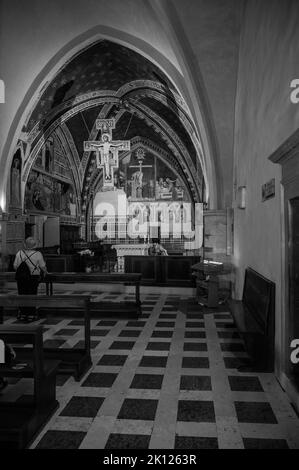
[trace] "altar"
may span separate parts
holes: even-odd
[[[148,285],[166,287],[195,287],[195,281],[191,267],[196,263],[200,262],[201,257],[196,255],[192,256],[171,255],[167,256],[149,256],[127,255],[124,258],[124,269],[126,274],[137,272],[142,274],[141,285]]]
[[[140,144],[131,149],[129,141],[112,140],[112,131],[116,125],[115,119],[98,119],[97,127],[102,133],[99,141],[84,141],[84,151],[95,151],[96,165],[102,172],[102,186],[93,194],[89,207],[89,240],[99,240],[113,250],[113,271],[120,273],[142,273],[142,284],[166,286],[195,286],[191,266],[200,261],[200,257],[192,254],[198,253],[202,244],[203,222],[203,204],[195,201],[183,173]],[[160,239],[170,256],[149,256],[149,240]]]
[[[114,244],[116,245],[112,245],[112,248],[116,250],[117,254],[117,271],[120,272],[125,272],[125,256],[146,256],[148,255],[148,251],[149,245],[147,244]]]

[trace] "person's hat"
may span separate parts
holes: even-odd
[[[36,240],[32,237],[28,237],[25,241],[24,243],[25,249],[31,250],[30,249],[36,248],[37,244]]]

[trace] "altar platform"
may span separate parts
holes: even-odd
[[[192,265],[200,262],[201,256],[182,256],[178,255],[162,256],[139,256],[129,255],[124,257],[124,267],[125,273],[140,272],[142,275],[141,284],[149,286],[174,287],[187,287],[191,288],[195,287],[194,277],[192,275]]]

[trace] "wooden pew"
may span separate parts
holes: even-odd
[[[54,284],[72,284],[76,283],[107,284],[120,284],[132,286],[135,286],[135,302],[130,301],[118,302],[107,301],[93,302],[90,307],[90,315],[94,318],[104,318],[119,317],[123,318],[124,316],[137,318],[142,314],[140,295],[140,287],[142,275],[138,273],[73,273],[65,272],[67,273],[49,273],[43,281],[46,285],[46,294],[52,296],[53,294],[53,288]],[[0,272],[0,281],[15,282],[15,272]],[[67,310],[66,308],[65,314],[75,314],[75,309]]]
[[[242,300],[230,300],[229,303],[230,310],[238,330],[245,343],[247,351],[251,358],[251,365],[255,370],[270,371],[274,371],[274,347],[275,325],[275,284],[250,268],[246,268]]]
[[[16,281],[15,277],[16,273],[13,271],[1,271],[0,274],[0,281],[3,282],[12,282],[16,283]],[[45,280],[40,281],[43,282],[45,282]]]
[[[92,317],[115,316],[119,316],[128,315],[137,317],[142,313],[141,309],[140,292],[140,286],[142,275],[139,273],[72,273],[66,272],[64,273],[49,273],[45,278],[47,294],[53,295],[53,285],[59,283],[84,283],[107,284],[118,284],[135,286],[135,302],[128,301],[124,302],[101,301],[92,303]]]
[[[0,310],[4,308],[35,307],[39,309],[46,309],[50,311],[52,315],[61,315],[61,309],[74,309],[82,315],[82,310],[84,313],[84,348],[79,349],[67,348],[44,348],[44,357],[48,359],[60,360],[59,373],[72,374],[77,382],[83,376],[92,365],[90,351],[90,296],[84,295],[62,295],[48,296],[14,295],[0,295]]]
[[[15,448],[22,449],[29,445],[37,434],[47,422],[59,405],[56,399],[56,375],[60,361],[46,359],[43,353],[42,326],[10,326],[0,325],[0,339],[9,344],[21,344],[32,345],[32,348],[14,348],[17,354],[16,360],[10,365],[0,364],[0,376],[4,377],[33,378],[33,397],[30,397],[25,401],[10,402],[0,401],[0,448]],[[18,363],[24,363],[27,365],[22,368],[15,368]]]
[[[56,273],[49,273],[42,282],[46,284],[46,291],[47,295],[53,295],[53,286],[58,283],[66,284],[83,283],[106,284],[118,284],[135,286],[135,302],[130,301],[120,302],[103,301],[97,302],[92,302],[90,314],[93,318],[113,317],[111,316],[122,317],[125,315],[131,317],[138,317],[142,314],[140,295],[140,287],[142,275],[139,273],[95,273],[60,272]],[[0,281],[15,282],[15,272],[0,272]]]

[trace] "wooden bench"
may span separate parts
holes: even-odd
[[[0,274],[0,281],[5,283],[6,282],[12,282],[16,283],[16,278],[15,280],[16,273],[13,271],[1,271]],[[47,281],[43,280],[40,282],[44,283]]]
[[[246,349],[251,358],[251,364],[254,369],[266,371],[273,371],[274,367],[274,347],[275,325],[275,284],[250,268],[246,268],[242,300],[230,300],[229,303],[230,310],[238,330],[245,343]]]
[[[76,283],[111,284],[118,284],[135,286],[135,302],[131,301],[116,302],[110,301],[91,302],[90,310],[90,315],[95,318],[125,317],[123,316],[138,318],[141,313],[140,287],[142,275],[139,273],[85,273],[67,272],[59,273],[49,273],[42,282],[46,284],[46,294],[52,296],[53,294],[53,288],[54,284],[72,284]],[[0,272],[0,281],[15,282],[15,272]],[[74,314],[76,310],[72,309],[70,313]],[[66,309],[65,314],[69,313]]]
[[[140,286],[142,275],[139,273],[72,273],[66,272],[64,273],[49,273],[46,278],[46,290],[49,295],[53,295],[53,285],[59,283],[80,283],[111,284],[118,284],[135,286],[135,302],[130,301],[118,302],[109,301],[92,302],[91,308],[92,310],[91,315],[96,318],[100,316],[101,318],[106,315],[110,318],[113,316],[129,316],[138,317],[141,313]]]
[[[35,436],[47,422],[59,405],[56,399],[56,375],[60,361],[47,359],[43,352],[43,341],[42,336],[43,332],[41,326],[22,326],[16,325],[10,326],[0,325],[0,339],[6,343],[16,345],[32,345],[32,347],[14,347],[17,355],[15,360],[10,365],[0,364],[0,377],[33,378],[33,396],[27,395],[24,400],[0,402],[0,448],[15,448],[22,449],[28,446]],[[27,365],[23,366],[16,366],[22,363]],[[5,399],[5,391],[3,397]]]
[[[48,359],[56,359],[60,360],[59,373],[68,374],[72,374],[77,382],[88,371],[92,364],[90,352],[90,296],[84,295],[66,295],[44,296],[20,295],[0,295],[0,310],[4,308],[35,307],[42,310],[45,309],[53,315],[61,315],[61,309],[76,309],[77,316],[79,311],[82,317],[82,310],[84,313],[84,347],[76,349],[72,348],[44,348],[44,357]]]

